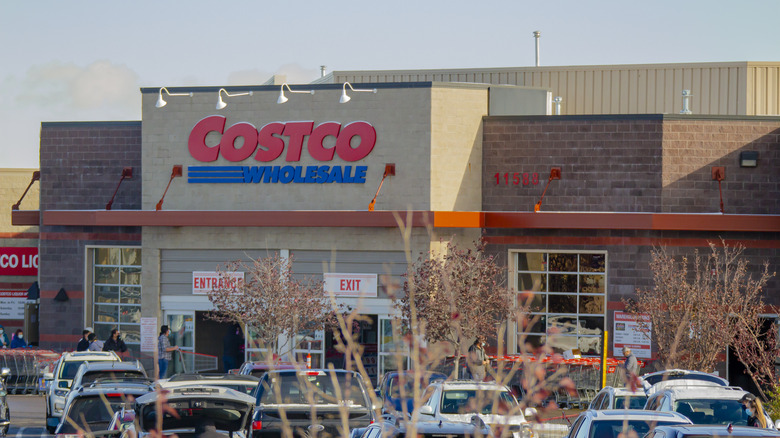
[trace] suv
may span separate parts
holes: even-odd
[[[682,385],[669,387],[656,392],[649,397],[644,409],[659,411],[672,411],[680,413],[688,418],[695,424],[747,425],[747,415],[740,401],[747,392],[737,387],[712,386],[706,385]],[[771,418],[767,418],[768,424],[772,424]]]
[[[640,378],[644,389],[647,394],[663,389],[670,386],[685,385],[698,385],[727,386],[729,385],[727,380],[721,377],[711,374],[699,371],[675,369],[664,370],[643,375]]]
[[[97,380],[119,382],[127,380],[136,380],[141,379],[148,380],[147,374],[143,366],[138,361],[132,362],[126,362],[111,361],[107,362],[86,362],[81,365],[73,379],[71,388],[74,389],[84,386],[88,386],[93,382]]]
[[[55,365],[53,373],[48,373],[44,374],[44,379],[50,382],[45,395],[46,409],[45,413],[46,417],[46,428],[49,433],[53,433],[60,420],[65,404],[65,399],[71,387],[73,379],[82,363],[89,362],[117,362],[122,361],[115,352],[96,352],[84,351],[82,352],[71,352],[63,353]]]
[[[589,405],[588,409],[593,410],[624,409],[643,409],[647,400],[647,396],[640,388],[633,391],[629,388],[606,386],[598,392]]]
[[[252,426],[254,438],[281,437],[287,426],[296,434],[314,433],[318,436],[348,436],[352,429],[366,427],[375,420],[374,411],[380,406],[372,406],[362,377],[354,371],[342,370],[280,370],[267,372],[261,380],[257,390],[255,414]],[[349,430],[343,431],[346,426]]]
[[[525,417],[518,402],[508,387],[494,382],[476,382],[471,380],[433,381],[426,389],[422,397],[423,405],[418,409],[420,421],[469,422],[473,416],[477,416],[497,434],[502,429],[507,430],[511,433],[513,438],[530,438],[534,436],[531,426]],[[525,414],[530,416],[535,414],[535,410],[528,408]]]
[[[260,379],[249,375],[221,374],[177,374],[166,381],[161,383],[162,388],[168,389],[185,386],[208,386],[225,387],[252,396],[254,396]]]

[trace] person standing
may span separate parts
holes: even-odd
[[[10,346],[10,342],[8,337],[4,330],[4,326],[0,325],[0,347],[3,348],[9,348]]]
[[[242,361],[242,349],[244,345],[244,339],[241,333],[240,325],[234,324],[223,338],[223,363],[226,374],[233,369],[237,369],[242,364],[238,362]]]
[[[484,381],[486,373],[485,367],[489,363],[486,357],[484,349],[486,344],[484,336],[478,335],[473,344],[469,347],[467,359],[467,363],[473,379],[478,382]]]
[[[89,351],[102,351],[103,349],[103,342],[98,340],[97,341],[96,334],[91,332],[88,336],[89,345],[88,350]]]
[[[111,331],[111,335],[105,342],[103,346],[103,351],[115,351],[119,353],[123,353],[127,351],[128,348],[121,338],[121,334],[119,330],[115,328]]]
[[[638,360],[629,347],[625,346],[623,348],[623,355],[625,356],[625,360],[623,365],[624,377],[626,383],[629,383],[633,376],[639,376],[639,367]]]
[[[28,346],[26,341],[24,339],[23,329],[18,329],[15,333],[10,345],[10,348],[14,349],[17,348],[25,348]]]
[[[740,400],[740,402],[746,410],[748,417],[746,426],[763,428],[767,428],[767,421],[762,404],[752,393],[746,393]]]
[[[180,349],[180,346],[171,346],[169,338],[170,330],[167,325],[161,325],[160,335],[158,339],[158,374],[157,378],[161,379],[166,377],[169,362],[172,358],[172,352]]]
[[[90,327],[84,329],[82,333],[82,337],[79,341],[76,348],[76,351],[86,351],[88,350],[90,345],[88,337],[92,331]]]

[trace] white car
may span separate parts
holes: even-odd
[[[637,389],[633,391],[629,388],[625,388],[606,386],[598,392],[589,405],[588,409],[593,410],[624,409],[643,409],[647,400],[647,396],[643,390]]]
[[[439,421],[469,423],[474,416],[481,418],[484,423],[488,425],[497,437],[505,431],[511,432],[513,438],[530,438],[534,436],[530,423],[526,419],[518,402],[507,386],[498,384],[494,382],[482,382],[478,383],[470,380],[433,381],[426,389],[422,399],[423,403],[418,410],[420,421]],[[536,411],[530,408],[526,410],[526,415],[534,415]]]
[[[84,351],[82,352],[67,352],[63,354],[55,365],[53,373],[48,373],[44,374],[44,379],[50,382],[45,394],[46,402],[46,428],[49,433],[53,433],[60,421],[65,404],[65,399],[71,387],[74,378],[81,364],[88,362],[97,362],[122,361],[115,352],[96,352]]]
[[[727,379],[711,374],[699,371],[676,369],[670,370],[664,370],[647,374],[641,376],[641,382],[644,389],[648,395],[654,392],[671,386],[688,385],[728,386],[729,386]]]
[[[678,385],[665,388],[650,395],[645,406],[646,410],[677,412],[687,417],[695,424],[747,425],[748,416],[739,400],[748,392],[738,387],[713,386],[705,385]],[[767,415],[767,425],[774,428],[772,420]]]
[[[657,426],[670,425],[690,425],[691,421],[680,414],[673,412],[659,412],[625,409],[623,410],[588,410],[581,413],[573,423],[566,438],[608,438],[629,437],[633,436],[642,437],[650,430]]]

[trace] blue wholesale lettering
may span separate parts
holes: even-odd
[[[224,166],[218,167],[188,166],[188,183],[258,183],[273,184],[277,183],[286,184],[323,184],[340,183],[365,184],[367,166],[324,166]]]

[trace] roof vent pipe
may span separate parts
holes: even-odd
[[[680,112],[680,114],[692,114],[692,111],[690,109],[690,98],[692,97],[691,90],[682,90],[683,105],[683,109]]]
[[[563,100],[563,98],[559,96],[558,96],[553,99],[554,105],[555,103],[554,110],[554,114],[557,115],[561,115],[561,104]]]
[[[541,33],[540,31],[534,31],[533,33],[535,40],[535,66],[540,66],[540,43],[539,41]]]
[[[321,65],[320,67],[321,73],[321,77],[325,77],[326,73],[326,67],[325,65]]]

